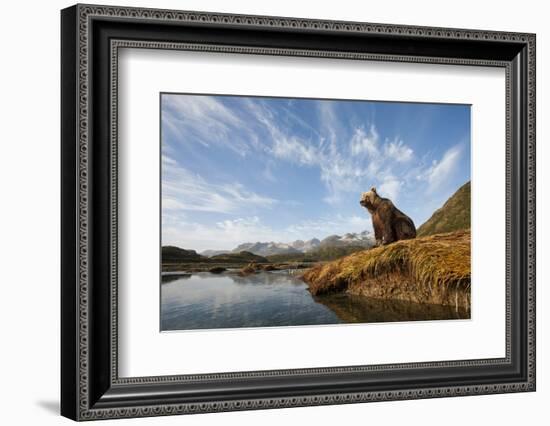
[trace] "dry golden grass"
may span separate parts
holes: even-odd
[[[309,284],[309,288],[312,294],[316,295],[344,291],[351,285],[364,282],[368,279],[396,273],[408,278],[412,278],[417,284],[431,288],[438,286],[470,286],[470,230],[463,230],[450,233],[436,235],[408,240],[403,240],[389,245],[362,251],[345,257],[333,262],[317,265],[310,269],[303,275],[303,279]]]

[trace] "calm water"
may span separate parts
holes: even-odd
[[[470,318],[467,312],[456,312],[453,308],[396,301],[385,301],[343,294],[314,297],[307,291],[307,285],[297,278],[284,272],[264,272],[243,277],[229,273],[217,275],[206,272],[178,278],[164,276],[161,291],[161,330],[177,330],[306,325],[422,320]]]

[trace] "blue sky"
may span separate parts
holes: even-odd
[[[470,179],[470,106],[458,105],[252,97],[161,94],[162,205],[162,243],[200,251],[207,249],[231,249],[243,242],[268,241],[290,242],[299,239],[323,238],[329,235],[372,230],[371,216],[359,204],[361,193],[375,186],[381,196],[389,198],[419,226],[463,184]]]

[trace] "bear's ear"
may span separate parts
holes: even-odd
[[[374,187],[372,187],[371,190],[373,193],[377,193],[376,188]]]

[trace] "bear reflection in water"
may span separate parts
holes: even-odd
[[[313,298],[316,302],[324,305],[336,314],[340,320],[347,323],[384,322],[407,321],[437,320],[458,319],[470,319],[470,310],[458,309],[454,307],[430,304],[423,304],[406,301],[394,300],[384,300],[346,294],[333,294],[335,295],[313,296]]]

